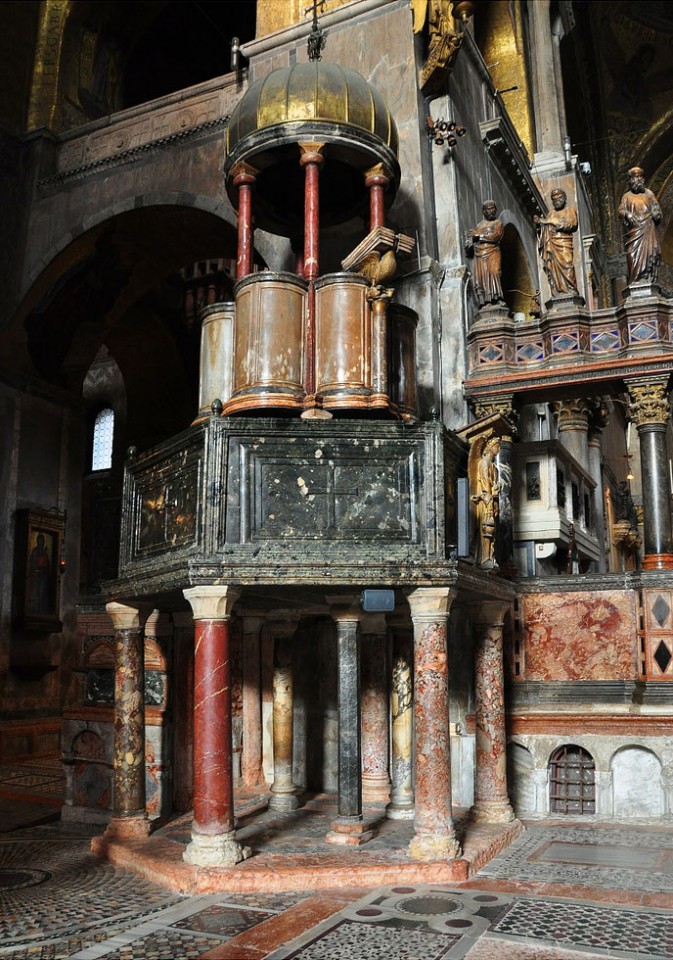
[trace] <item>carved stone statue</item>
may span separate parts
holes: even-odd
[[[578,228],[578,218],[575,208],[567,205],[566,192],[558,188],[551,191],[552,211],[545,217],[534,216],[534,222],[539,233],[538,247],[544,270],[549,282],[552,298],[578,295],[576,276],[573,261],[573,234]]]
[[[618,209],[618,213],[625,228],[625,248],[627,259],[629,284],[641,280],[656,282],[661,255],[656,229],[662,217],[661,209],[655,195],[644,185],[644,173],[641,167],[633,167],[628,172],[628,189],[623,195]]]
[[[491,436],[490,438],[481,438],[475,441],[471,457],[470,486],[473,492],[471,498],[475,506],[478,538],[477,542],[476,561],[481,567],[496,567],[495,552],[497,523],[499,512],[499,501],[500,485],[497,466],[495,460],[500,449],[500,437]]]
[[[497,218],[497,208],[494,200],[485,200],[482,207],[484,218],[467,234],[465,246],[468,255],[474,258],[472,277],[480,307],[493,303],[504,303],[501,281],[501,254],[500,245],[504,232],[504,226],[501,220]]]
[[[434,90],[452,67],[463,39],[453,29],[453,17],[451,11],[451,0],[411,0],[414,33],[419,33],[427,26],[428,45],[426,62],[421,72],[421,87],[427,92]]]

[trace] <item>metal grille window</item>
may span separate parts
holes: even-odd
[[[566,745],[555,751],[550,758],[550,809],[552,813],[588,815],[595,813],[595,767],[594,760],[588,752],[576,745]]]
[[[114,426],[114,412],[110,407],[100,411],[96,417],[94,424],[91,467],[91,471],[108,470],[112,465],[112,457]]]

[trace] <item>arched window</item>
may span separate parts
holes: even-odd
[[[593,758],[587,751],[576,745],[567,745],[555,750],[550,759],[550,812],[564,814],[595,814],[595,766]]]
[[[114,412],[112,408],[104,408],[97,415],[94,422],[91,467],[91,471],[110,470],[112,465],[112,459],[114,428]]]

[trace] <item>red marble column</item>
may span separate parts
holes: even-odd
[[[243,618],[243,687],[242,696],[243,730],[241,769],[243,783],[247,786],[253,786],[262,782],[262,726],[261,661],[261,630],[264,621],[262,617],[247,616]]]
[[[114,700],[113,819],[106,832],[121,837],[146,836],[149,832],[149,821],[146,813],[145,760],[144,649],[143,627],[150,610],[142,611],[138,608],[112,602],[105,606],[115,629],[115,696]]]
[[[390,177],[382,164],[378,164],[365,172],[365,186],[369,189],[370,195],[370,231],[380,226],[384,226],[384,193],[390,181]]]
[[[230,663],[230,623],[231,611],[240,594],[238,590],[225,586],[204,586],[187,589],[183,593],[192,606],[195,624],[194,701],[194,816],[191,841],[184,853],[184,859],[190,863],[203,866],[233,866],[248,854],[235,840],[232,758]]]
[[[407,594],[414,630],[415,769],[415,835],[408,848],[409,857],[422,860],[436,860],[459,857],[460,848],[455,832],[452,815],[449,723],[447,632],[449,611],[456,592],[447,587],[418,588]]]
[[[469,605],[475,645],[475,709],[476,743],[475,798],[471,813],[472,819],[481,822],[509,822],[516,819],[508,798],[503,659],[503,621],[511,604],[501,601],[485,601]]]
[[[387,683],[387,628],[385,615],[364,615],[361,624],[361,658],[362,680],[361,709],[362,739],[362,797],[364,802],[387,803],[390,798],[389,753],[389,713]]]
[[[320,169],[325,161],[321,152],[325,144],[313,142],[299,143],[301,154],[300,162],[305,171],[304,247],[304,276],[309,282],[307,301],[306,348],[306,393],[310,403],[315,402],[309,398],[315,398],[315,292],[313,284],[319,273],[319,179]]]
[[[252,273],[253,263],[253,229],[252,206],[252,192],[255,181],[255,171],[245,164],[239,164],[234,175],[233,183],[238,189],[238,242],[236,280],[240,279]]]

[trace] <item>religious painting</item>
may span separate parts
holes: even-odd
[[[64,528],[64,517],[55,512],[32,510],[20,510],[16,515],[14,602],[14,623],[18,629],[57,632],[62,626],[59,616],[61,562],[61,551]]]

